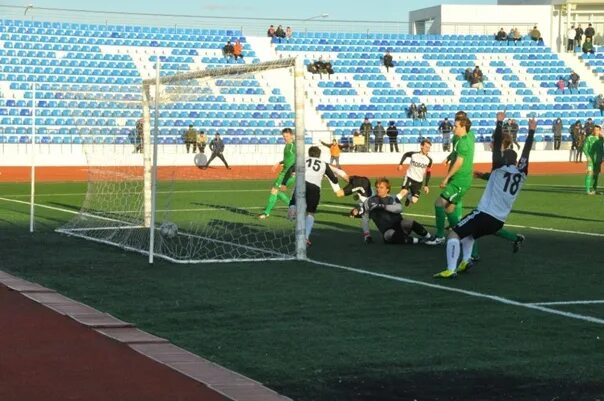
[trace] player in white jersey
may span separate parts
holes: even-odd
[[[308,151],[309,156],[306,160],[305,179],[306,218],[306,225],[305,234],[307,246],[312,245],[309,238],[314,224],[314,214],[316,213],[320,199],[321,183],[323,176],[327,176],[334,192],[340,191],[340,187],[336,176],[328,164],[320,159],[321,153],[321,149],[316,146],[311,146]],[[288,217],[293,219],[296,215],[295,202],[296,197],[295,192],[290,201],[290,207],[288,211]],[[291,166],[286,172],[281,184],[283,187],[294,172],[296,166]]]
[[[419,199],[422,187],[426,194],[430,193],[428,185],[431,175],[432,159],[428,156],[431,146],[431,141],[426,138],[421,141],[419,152],[408,152],[403,155],[397,169],[400,172],[403,168],[403,164],[406,159],[410,157],[410,163],[407,171],[405,180],[400,191],[396,196],[401,202],[405,197],[405,207],[411,203],[415,204]]]
[[[517,153],[511,149],[502,149],[502,145],[504,112],[498,112],[497,117],[497,123],[494,136],[491,173],[484,192],[476,209],[459,221],[449,234],[447,244],[447,269],[433,276],[439,278],[446,278],[455,277],[457,273],[465,271],[470,264],[471,254],[475,239],[495,233],[502,228],[527,177],[529,157],[537,124],[535,119],[528,120],[529,132],[520,159],[517,164]],[[463,250],[462,262],[457,265],[460,252],[460,246]]]

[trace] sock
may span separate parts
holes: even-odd
[[[479,249],[478,242],[474,240],[473,243],[473,245],[471,251],[471,257],[477,259],[480,257],[479,254]]]
[[[458,238],[449,238],[447,242],[446,248],[447,256],[447,269],[451,271],[455,271],[457,267],[457,262],[459,257],[460,251],[460,242]]]
[[[446,213],[444,208],[440,206],[435,206],[435,214],[436,232],[436,236],[439,237],[444,237],[445,229],[445,227]]]
[[[467,261],[469,261],[472,255],[474,246],[476,242],[472,236],[468,236],[461,240],[462,252],[462,260]]]
[[[598,173],[594,173],[593,176],[593,178],[592,187],[595,192],[597,190],[599,174]]]
[[[425,237],[430,237],[429,233],[427,231],[421,224],[415,221],[413,221],[411,229],[412,229],[412,231],[420,236]]]
[[[589,192],[592,190],[592,175],[593,174],[589,173],[585,176],[585,183],[586,191]]]
[[[457,213],[457,209],[451,213],[446,213],[446,216],[448,221],[451,228],[455,226],[460,220],[460,218],[458,214]]]
[[[506,228],[502,228],[495,233],[495,235],[501,238],[505,239],[509,241],[514,241],[518,238],[517,237],[516,233],[514,233],[505,229]]]
[[[312,231],[312,230],[314,223],[314,215],[309,214],[309,215],[306,216],[306,220],[305,231],[306,239],[308,240]]]
[[[289,205],[290,201],[290,200],[289,196],[285,193],[280,191],[279,193],[278,191],[277,197],[279,200],[288,205]]]
[[[458,221],[461,220],[461,219],[463,215],[463,201],[461,200],[459,200],[457,204],[455,206],[455,213],[456,213],[458,217]]]
[[[277,199],[277,194],[270,193],[266,207],[263,214],[270,215],[270,213],[274,207],[276,203]]]
[[[403,197],[399,192],[396,196],[396,197],[399,201],[402,200]]]

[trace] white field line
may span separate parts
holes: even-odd
[[[555,310],[556,309],[547,308],[537,303],[522,303],[501,297],[477,292],[454,288],[395,276],[344,266],[308,259],[308,262],[321,266],[339,269],[380,278],[388,279],[409,284],[422,286],[435,289],[446,291],[459,293],[470,296],[488,299],[504,304],[542,311],[548,313],[604,325],[604,319],[600,319],[589,316]],[[76,214],[80,212],[71,210],[43,205],[36,205],[39,207],[71,214]],[[30,204],[27,202],[14,200],[0,197],[2,201],[14,202],[22,204]],[[140,252],[142,250],[135,250]]]
[[[474,297],[481,298],[504,304],[523,308],[530,309],[574,319],[586,321],[592,323],[600,324],[604,325],[604,320],[590,316],[556,310],[542,306],[538,304],[527,303],[523,303],[502,297],[488,294],[435,284],[381,273],[373,272],[361,269],[324,262],[308,259],[310,263],[325,267],[343,270],[354,273],[366,275],[379,278],[391,280],[413,285],[416,285],[438,290],[452,292]]]
[[[604,304],[604,300],[579,300],[575,301],[568,301],[546,302],[542,302],[530,303],[530,305],[546,306],[549,305],[578,305],[599,304]]]

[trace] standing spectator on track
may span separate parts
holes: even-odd
[[[453,129],[453,125],[449,122],[448,118],[445,118],[440,124],[438,128],[438,129],[442,136],[442,143],[443,151],[448,152],[450,151],[451,137],[451,133]]]
[[[581,47],[582,38],[584,33],[583,29],[581,27],[579,23],[577,27],[575,30],[575,46],[577,47]]]
[[[575,46],[575,41],[576,31],[574,26],[570,26],[572,27],[567,31],[567,52],[574,52]]]
[[[583,128],[581,123],[578,119],[570,128],[570,132],[572,140],[571,153],[571,161],[579,162],[582,158],[581,154],[583,146],[584,138],[584,133]]]
[[[343,146],[339,144],[338,143],[337,139],[334,138],[331,144],[321,141],[320,142],[322,145],[328,147],[330,150],[330,164],[334,164],[337,168],[341,168],[339,160],[341,152],[343,148]]]
[[[145,119],[141,118],[136,122],[135,142],[135,148],[134,153],[143,153],[144,128],[144,120]]]
[[[233,47],[233,55],[236,61],[238,58],[242,58],[243,60],[243,56],[242,52],[243,46],[240,41],[241,40],[237,39]]]
[[[183,134],[182,138],[184,142],[186,149],[187,153],[191,152],[190,151],[190,148],[193,147],[193,153],[195,153],[196,148],[197,134],[197,130],[194,129],[192,124],[190,124],[187,131]]]
[[[393,62],[393,58],[389,51],[387,51],[385,55],[383,57],[383,63],[386,68],[387,72],[389,72],[389,68],[393,68],[394,66]]]
[[[361,125],[359,130],[364,139],[365,143],[366,151],[369,152],[370,150],[370,136],[373,130],[373,126],[372,125],[367,117],[365,117],[364,121]]]
[[[589,38],[592,43],[593,43],[593,38],[595,35],[595,31],[590,22],[584,32],[586,40]]]
[[[519,150],[520,148],[517,138],[519,130],[519,126],[516,120],[515,119],[511,119],[509,123],[509,132],[511,137],[512,143],[516,145]],[[513,145],[510,147],[513,148]]]
[[[554,150],[559,150],[560,148],[561,143],[563,126],[562,121],[560,117],[559,117],[553,122],[552,127],[552,129],[554,145]]]
[[[398,141],[397,136],[398,138],[398,129],[396,126],[394,121],[390,121],[386,133],[389,139],[390,152],[394,152],[393,151],[394,148],[397,153],[399,152]]]
[[[383,152],[383,147],[384,137],[386,133],[386,132],[380,121],[379,120],[373,130],[374,138],[375,141],[374,146],[374,152]]]
[[[601,116],[604,116],[604,94],[600,94],[595,100],[595,105],[600,111]]]
[[[201,168],[207,169],[212,160],[218,157],[224,164],[229,171],[231,169],[223,155],[224,150],[225,146],[223,141],[217,132],[214,139],[210,143],[209,147],[212,152],[211,156],[204,167]]]
[[[207,144],[207,136],[203,130],[200,130],[198,136],[197,134],[197,138],[196,142],[200,153],[205,153],[205,149]]]

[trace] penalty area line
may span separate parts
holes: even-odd
[[[600,304],[604,304],[604,300],[578,300],[574,301],[565,301],[543,302],[537,302],[529,303],[529,305],[545,306],[554,305],[581,305]]]
[[[595,318],[591,316],[561,311],[543,306],[538,304],[524,303],[498,296],[436,284],[406,278],[362,269],[309,259],[307,259],[308,262],[319,266],[338,269],[350,272],[399,282],[407,284],[421,286],[433,289],[457,293],[477,298],[488,299],[495,302],[518,307],[540,311],[546,313],[560,316],[589,322],[604,325],[604,319]]]

